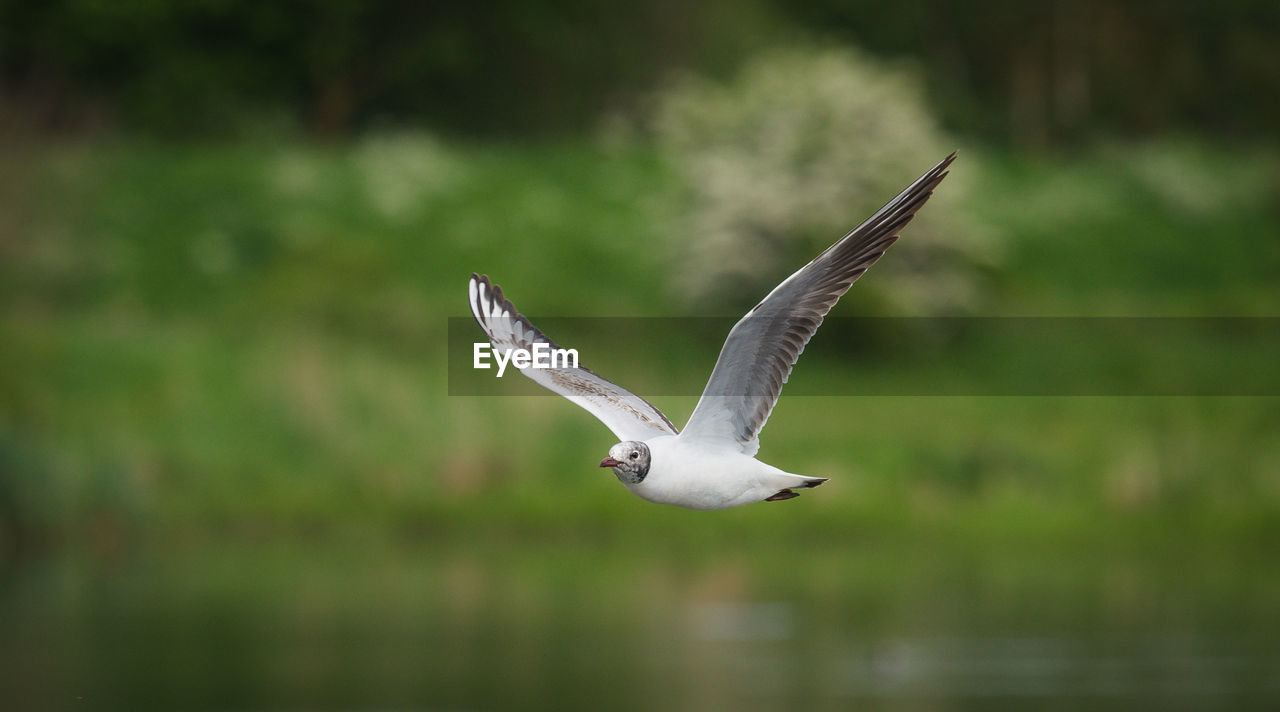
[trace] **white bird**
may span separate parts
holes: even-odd
[[[756,459],[758,436],[770,414],[796,360],[831,308],[859,277],[879,259],[943,179],[956,154],[951,154],[848,234],[777,286],[731,329],[702,395],[682,433],[654,405],[585,368],[560,363],[548,368],[525,367],[518,369],[526,376],[591,412],[619,438],[599,467],[609,467],[628,490],[648,501],[699,510],[724,509],[760,501],[781,501],[799,496],[793,489],[816,487],[828,479],[792,474]],[[509,355],[517,348],[533,353],[535,343],[545,343],[544,349],[560,349],[520,313],[487,276],[472,274],[468,287],[472,313],[489,337],[494,352]]]

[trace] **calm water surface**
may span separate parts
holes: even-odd
[[[405,709],[735,709],[1280,709],[1280,577],[1264,555],[1214,551],[1117,554],[1089,549],[999,553],[933,545],[834,543],[805,550],[776,546],[745,551],[720,544],[688,552],[677,544],[498,541],[381,540],[328,535],[322,538],[241,536],[215,544],[178,541],[16,558],[3,569],[0,684],[9,709],[366,710]]]

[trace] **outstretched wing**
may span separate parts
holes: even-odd
[[[951,154],[855,229],[780,284],[734,326],[724,344],[711,377],[681,437],[721,441],[739,447],[745,454],[754,455],[759,449],[758,435],[768,418],[796,360],[831,308],[859,277],[881,257],[944,177],[956,154]]]
[[[675,435],[678,431],[657,408],[642,398],[582,367],[564,367],[564,363],[553,363],[551,368],[520,368],[521,373],[548,389],[563,396],[588,411],[606,425],[621,441],[646,439],[660,435]],[[488,337],[495,353],[506,353],[518,348],[533,352],[535,343],[543,343],[555,351],[560,348],[516,310],[498,286],[492,284],[487,276],[472,273],[469,284],[469,298],[473,315]]]

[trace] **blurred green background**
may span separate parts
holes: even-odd
[[[600,3],[126,2],[0,0],[0,690],[7,709],[723,709],[1262,708],[1280,703],[1280,400],[1257,397],[783,397],[762,436],[763,460],[833,480],[793,502],[703,514],[645,504],[595,466],[614,438],[589,415],[557,397],[447,395],[448,318],[466,316],[466,276],[488,272],[528,315],[673,317],[741,314],[774,285],[957,146],[962,152],[950,176],[894,249],[836,308],[841,316],[1280,316],[1280,6],[1269,2],[816,2]],[[920,375],[888,357],[874,334],[819,333],[815,339],[860,346],[801,360],[794,377],[839,391],[864,359],[897,383]],[[656,370],[640,333],[633,352],[583,356],[584,364],[641,392]],[[712,365],[719,344],[690,343],[659,362]],[[682,424],[695,396],[652,399]],[[1102,345],[1081,342],[1062,356],[1088,363]],[[1002,358],[975,344],[969,363]],[[1162,362],[1154,343],[1136,361]]]

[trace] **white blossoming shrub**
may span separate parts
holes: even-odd
[[[727,86],[691,76],[678,81],[660,97],[654,130],[661,147],[686,180],[692,195],[684,223],[672,230],[671,254],[677,271],[677,286],[687,295],[738,307],[760,298],[779,277],[806,263],[955,148],[938,128],[925,103],[923,88],[915,75],[846,50],[778,50],[750,61]],[[992,245],[976,237],[959,214],[965,187],[965,158],[962,154],[941,187],[867,281],[857,287],[866,306],[880,298],[880,308],[898,314],[957,314],[973,309],[980,295],[980,265],[991,259]]]

